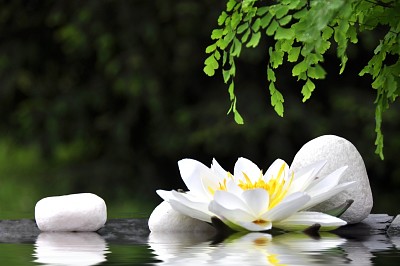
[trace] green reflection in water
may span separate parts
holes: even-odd
[[[17,265],[15,266],[22,265],[32,265],[33,263],[32,264],[33,256],[32,258],[33,245],[31,244],[16,244],[0,243],[0,265]]]

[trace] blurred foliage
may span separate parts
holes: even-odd
[[[382,114],[399,95],[400,71],[400,2],[389,0],[373,0],[369,1],[361,0],[341,0],[333,1],[317,0],[311,1],[301,0],[260,1],[256,0],[227,0],[225,9],[218,18],[218,27],[211,32],[211,39],[216,41],[206,48],[206,53],[210,54],[205,61],[204,73],[212,77],[218,68],[222,68],[222,75],[225,83],[229,84],[229,91],[231,106],[228,113],[233,112],[235,121],[239,124],[243,124],[243,119],[237,110],[237,98],[234,91],[234,78],[236,74],[235,58],[240,56],[242,47],[258,47],[262,34],[273,37],[268,42],[269,61],[267,71],[268,86],[271,98],[271,104],[278,115],[283,117],[284,109],[284,98],[281,92],[274,86],[277,80],[275,70],[284,63],[294,63],[291,74],[303,85],[301,90],[303,103],[310,98],[312,93],[316,87],[315,80],[325,79],[327,73],[321,64],[324,60],[325,54],[334,43],[340,63],[340,74],[344,71],[348,60],[347,48],[350,43],[357,44],[359,35],[363,32],[378,29],[386,33],[374,50],[374,54],[367,64],[360,72],[360,76],[367,74],[371,75],[373,79],[371,86],[376,90],[375,111],[376,152],[383,160]]]
[[[266,104],[270,92],[259,89],[267,87],[264,72],[267,55],[265,47],[244,50],[235,65],[239,70],[235,78],[236,94],[243,102],[238,104],[247,124],[240,126],[226,116],[227,97],[223,82],[209,78],[203,74],[204,50],[209,42],[209,35],[224,5],[223,1],[203,0],[107,1],[31,1],[0,2],[0,211],[7,209],[30,212],[32,217],[35,202],[45,196],[89,191],[104,197],[111,211],[131,216],[138,212],[148,214],[160,200],[155,193],[156,189],[180,188],[184,186],[179,175],[177,161],[186,157],[197,159],[208,165],[214,157],[229,170],[239,156],[247,157],[261,166],[267,167],[277,156],[290,163],[296,152],[304,143],[315,137],[325,134],[336,134],[353,142],[364,158],[374,191],[377,212],[399,212],[394,200],[396,191],[400,186],[400,167],[397,162],[400,140],[396,137],[399,131],[399,108],[395,103],[385,114],[386,158],[383,162],[376,158],[372,145],[374,124],[373,93],[365,88],[370,86],[370,79],[356,76],[371,55],[370,47],[376,47],[381,32],[369,32],[359,37],[361,45],[348,47],[348,71],[341,76],[335,75],[339,62],[334,51],[328,51],[323,66],[330,75],[315,84],[321,88],[314,92],[312,101],[302,104],[299,84],[290,78],[292,68],[282,67],[276,71],[278,87],[294,89],[285,91],[285,119],[280,118]]]

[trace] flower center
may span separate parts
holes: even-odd
[[[278,172],[276,176],[272,176],[269,180],[266,181],[261,170],[259,177],[254,181],[251,180],[246,173],[243,172],[244,179],[240,179],[237,185],[244,190],[248,190],[260,188],[264,189],[268,192],[270,199],[269,209],[273,208],[280,202],[281,202],[286,195],[288,191],[294,176],[293,172],[290,179],[285,179],[285,175],[284,172],[285,168],[285,164],[282,165]],[[221,183],[220,181],[218,190],[227,190],[226,184],[228,179],[226,178]],[[232,174],[228,173],[228,178],[233,178]]]
[[[268,221],[262,219],[258,219],[258,220],[253,221],[253,223],[261,226],[266,226],[268,223]]]

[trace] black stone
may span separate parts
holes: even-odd
[[[109,244],[146,244],[149,236],[148,219],[109,219],[104,227],[96,232],[103,237]],[[394,217],[386,214],[370,214],[365,220],[357,224],[343,226],[331,232],[348,239],[360,239],[375,235],[386,235],[388,229]],[[34,220],[28,219],[24,219],[20,220],[0,220],[0,243],[35,243],[36,240],[40,232]],[[396,235],[400,235],[400,231],[392,230],[391,236]]]

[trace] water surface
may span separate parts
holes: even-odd
[[[276,235],[261,233],[235,234],[225,239],[219,239],[207,234],[202,233],[150,234],[146,243],[138,244],[121,244],[117,242],[108,243],[103,237],[96,233],[40,233],[34,243],[0,243],[0,265],[242,265],[385,265],[399,265],[400,259],[400,237],[390,238],[385,235],[376,235],[359,239],[348,239],[329,233],[322,233],[318,236],[311,236],[301,233],[288,233]]]

